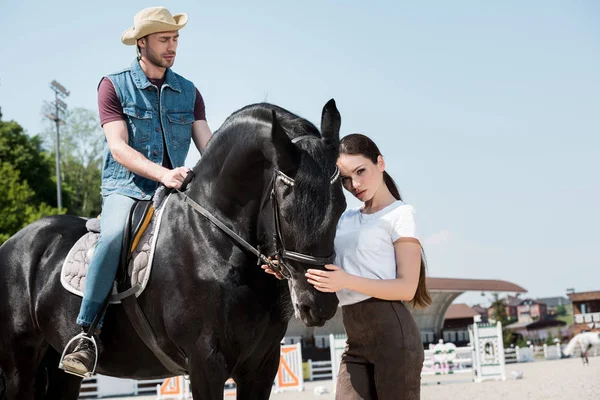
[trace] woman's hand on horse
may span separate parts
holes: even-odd
[[[261,268],[267,273],[273,275],[278,279],[280,280],[284,280],[285,278],[279,272],[275,271],[272,269],[267,265],[262,265]],[[276,264],[277,264],[277,259],[271,261]],[[277,258],[277,257],[278,256],[274,257]]]
[[[328,264],[324,266],[328,271],[313,269],[309,269],[305,275],[308,282],[315,286],[316,289],[322,292],[336,292],[342,289],[348,288],[348,281],[351,276],[341,268],[332,264]]]
[[[172,188],[179,189],[181,188],[183,182],[190,170],[188,167],[180,167],[170,170],[166,170],[161,179],[161,183],[168,188]]]

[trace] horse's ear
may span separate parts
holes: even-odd
[[[295,175],[297,169],[299,164],[300,156],[298,149],[292,142],[277,119],[275,110],[272,110],[272,130],[271,134],[272,138],[272,142],[275,150],[275,159],[274,161],[278,169],[282,172],[291,177]]]
[[[327,141],[333,146],[337,149],[339,145],[339,134],[341,123],[341,117],[339,112],[336,106],[335,100],[331,98],[325,105],[322,112],[321,126],[321,130],[322,138]]]

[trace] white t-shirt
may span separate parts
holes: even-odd
[[[338,222],[335,238],[336,265],[340,266],[348,273],[370,279],[397,279],[397,271],[395,251],[393,243],[400,238],[407,237],[418,239],[416,229],[414,208],[400,201],[395,202],[373,214],[362,214],[358,208],[345,211]],[[337,292],[341,306],[357,303],[371,297],[351,290],[344,289]]]

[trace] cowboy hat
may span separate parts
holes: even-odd
[[[187,22],[187,15],[182,13],[172,16],[168,9],[164,7],[152,7],[144,9],[136,14],[134,18],[134,26],[126,30],[121,37],[121,41],[126,45],[136,45],[138,39],[142,38],[150,34],[154,33],[179,30],[185,26]]]

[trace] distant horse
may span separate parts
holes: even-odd
[[[230,377],[235,378],[238,400],[268,400],[280,360],[280,343],[293,312],[308,326],[320,326],[335,315],[338,303],[336,295],[318,292],[304,277],[307,267],[320,268],[332,259],[336,224],[346,205],[336,165],[338,155],[340,116],[332,99],[323,107],[321,132],[309,122],[279,107],[264,103],[246,107],[232,114],[214,135],[194,170],[195,177],[186,193],[175,193],[165,207],[149,284],[137,300],[156,336],[159,346],[190,378],[194,400],[222,400],[224,383]],[[24,228],[0,247],[0,400],[77,399],[82,379],[57,369],[61,349],[79,330],[75,322],[82,299],[64,290],[60,282],[60,269],[71,247],[86,231],[84,219],[73,216],[55,216],[42,219]],[[108,308],[101,336],[104,348],[98,361],[97,373],[127,378],[161,378],[173,375],[138,337],[121,306],[113,305]],[[287,281],[280,281],[264,273],[257,264],[257,256],[232,238],[237,235],[259,251],[263,257],[277,255]],[[231,231],[229,235],[196,209],[199,204]]]
[[[581,358],[584,365],[589,365],[588,352],[592,346],[596,345],[600,345],[600,333],[596,332],[584,332],[574,336],[570,341],[565,349],[564,354],[569,356],[573,354],[576,349],[579,348],[581,352]]]

